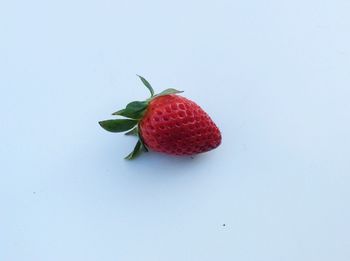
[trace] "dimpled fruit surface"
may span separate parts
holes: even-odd
[[[141,137],[148,148],[160,152],[176,155],[192,155],[209,151],[219,146],[221,142],[221,134],[219,129],[204,110],[195,103],[181,96],[175,95],[167,95],[156,98],[150,102],[148,109],[139,124]]]

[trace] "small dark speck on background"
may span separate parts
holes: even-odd
[[[222,224],[223,227],[226,227],[226,224]]]
[[[36,194],[35,190],[33,193],[34,194]]]
[[[194,159],[194,156],[189,157],[192,159]]]

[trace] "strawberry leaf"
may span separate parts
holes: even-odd
[[[146,87],[147,87],[151,94],[151,97],[155,96],[154,95],[154,91],[152,87],[148,81],[146,79],[139,75],[137,75],[141,80]]]
[[[125,157],[125,159],[130,160],[134,159],[142,153],[144,149],[143,146],[142,142],[139,140],[134,148],[134,149],[129,155]]]
[[[125,109],[120,110],[112,114],[113,115],[118,115],[134,119],[140,119],[143,115],[144,112],[148,105],[148,102],[135,101],[128,104]]]
[[[138,136],[138,128],[136,125],[136,127],[126,133],[125,134],[125,135],[132,136]]]
[[[158,94],[153,97],[157,97],[162,96],[173,94],[181,93],[184,91],[180,91],[172,88],[168,88],[170,89],[167,89]]]
[[[138,122],[137,120],[125,119],[113,119],[115,120],[110,120],[100,121],[99,123],[102,128],[110,132],[123,132],[129,130],[135,126]]]

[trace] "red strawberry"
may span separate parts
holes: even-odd
[[[125,109],[118,111],[112,114],[123,116],[130,119],[117,119],[98,122],[105,130],[113,132],[123,132],[131,129],[126,135],[137,135],[139,140],[134,149],[125,159],[133,159],[143,151],[148,151],[148,149],[173,155],[192,155],[209,151],[219,146],[221,142],[221,133],[215,124],[207,114],[196,103],[176,94],[181,92],[174,89],[168,89],[157,95],[155,95],[152,87],[143,77],[139,76],[142,81],[151,93],[151,97],[145,101],[135,101],[128,104]]]

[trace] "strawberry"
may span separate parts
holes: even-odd
[[[195,103],[177,94],[183,92],[173,89],[168,89],[155,96],[152,86],[143,77],[138,76],[151,93],[151,97],[144,101],[135,101],[128,104],[127,107],[112,114],[125,117],[128,119],[116,119],[101,121],[99,123],[101,127],[110,132],[120,132],[129,131],[125,134],[138,136],[139,139],[133,151],[125,159],[132,159],[136,157],[143,151],[151,150],[172,155],[188,156],[209,151],[219,146],[221,142],[221,134],[219,129],[204,110]]]

